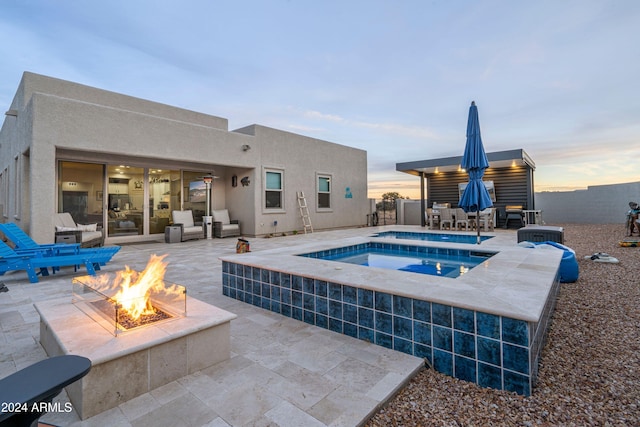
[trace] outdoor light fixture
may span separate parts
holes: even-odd
[[[241,181],[242,186],[245,187],[250,185],[250,181],[248,176],[246,176],[242,178]]]
[[[246,152],[247,151],[251,149],[251,146],[247,144],[243,144],[245,145],[242,145],[242,150]]]

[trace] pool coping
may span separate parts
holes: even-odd
[[[531,249],[518,246],[512,234],[491,232],[482,234],[494,236],[478,245],[458,243],[392,239],[367,236],[345,238],[332,241],[313,242],[282,248],[219,257],[223,261],[237,263],[325,280],[376,291],[390,293],[527,321],[538,322],[543,314],[548,295],[555,281],[563,254],[562,250]],[[297,256],[301,254],[364,243],[374,241],[396,244],[497,252],[494,256],[462,276],[454,279],[443,277],[421,275],[414,273],[354,265],[319,259]],[[403,231],[404,227],[398,226],[392,230]],[[362,234],[373,234],[364,230]]]

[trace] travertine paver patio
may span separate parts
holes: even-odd
[[[41,420],[63,426],[226,426],[269,425],[290,426],[359,425],[422,366],[421,359],[358,340],[279,315],[223,296],[221,289],[221,262],[217,257],[235,253],[235,238],[168,243],[156,242],[125,246],[102,271],[117,271],[128,265],[137,270],[143,269],[151,254],[168,254],[167,281],[186,285],[190,296],[237,314],[231,325],[231,359],[168,384],[82,422],[75,411],[46,414]],[[73,269],[67,269],[52,277],[42,279],[36,284],[29,283],[24,273],[13,273],[0,277],[10,291],[0,293],[0,378],[47,357],[39,342],[39,317],[32,304],[39,301],[70,296]],[[261,238],[250,239],[252,252],[305,242],[349,237],[392,228],[388,227],[339,230],[267,239]],[[69,402],[64,391],[55,401]]]

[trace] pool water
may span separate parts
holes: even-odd
[[[468,235],[445,233],[431,233],[413,232],[391,231],[385,231],[387,232],[376,233],[373,237],[414,240],[431,241],[455,243],[477,244],[477,235]],[[481,236],[480,238],[481,242],[489,239],[493,236]]]
[[[459,277],[491,257],[495,253],[465,250],[449,249],[369,242],[365,244],[305,254],[303,256],[364,266],[381,268],[442,277],[455,278]]]

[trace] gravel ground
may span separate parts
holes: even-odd
[[[561,284],[557,305],[548,333],[547,342],[541,357],[537,384],[531,396],[525,397],[507,392],[481,388],[473,384],[449,377],[428,369],[421,371],[386,407],[382,409],[368,422],[368,426],[640,426],[640,282],[638,278],[640,266],[640,249],[636,247],[620,247],[617,243],[625,237],[623,224],[606,225],[558,224],[564,227],[565,245],[575,250],[579,265],[580,276],[577,282]],[[583,258],[596,252],[605,252],[619,259],[619,264],[598,263]]]

